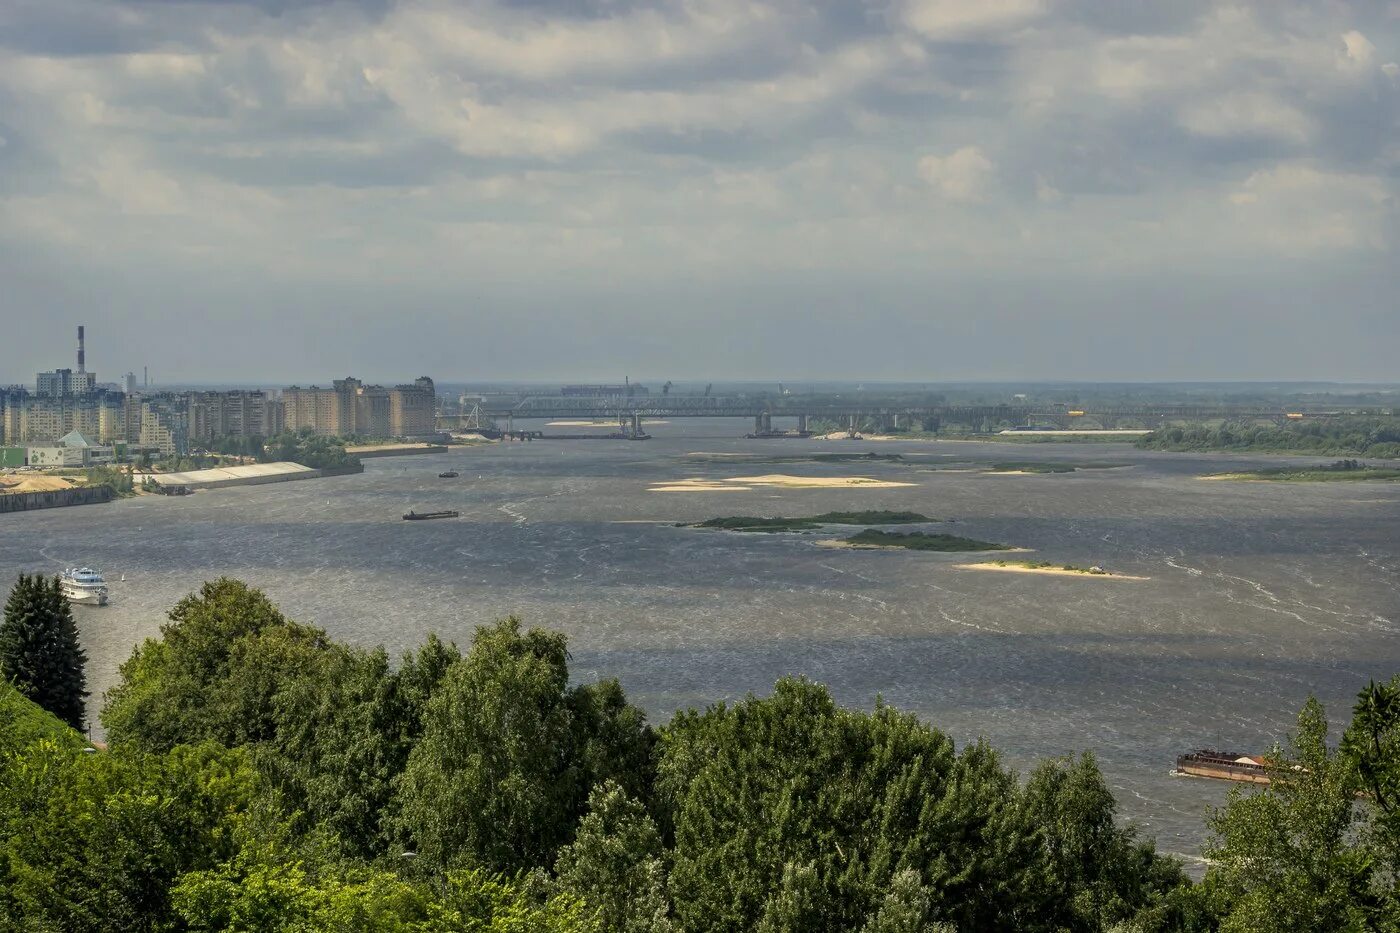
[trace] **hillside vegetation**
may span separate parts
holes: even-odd
[[[0,699],[0,928],[38,931],[460,931],[464,933],[706,933],[838,931],[869,933],[1282,930],[1394,929],[1400,829],[1392,817],[1400,685],[1369,687],[1339,751],[1327,746],[1320,707],[1306,706],[1296,739],[1272,788],[1235,799],[1215,820],[1208,880],[1193,885],[1175,861],[1116,821],[1116,801],[1091,755],[1046,760],[1019,776],[983,741],[962,746],[919,718],[877,702],[873,711],[842,708],[819,683],[783,677],[769,695],[681,711],[662,726],[652,726],[615,681],[575,682],[564,636],[506,619],[478,630],[465,650],[432,637],[394,663],[384,651],[336,643],[324,631],[289,620],[259,591],[222,579],[179,602],[160,631],[125,662],[103,712],[111,751],[84,754],[63,727],[6,693]]]

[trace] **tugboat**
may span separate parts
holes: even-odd
[[[459,517],[459,512],[454,510],[449,510],[420,513],[411,510],[402,516],[405,521],[416,521],[440,519],[455,518]]]
[[[107,604],[109,591],[102,574],[89,568],[66,569],[60,576],[60,583],[63,594],[72,604],[102,606]]]
[[[439,478],[456,478],[460,475],[456,470],[448,470],[438,474]]]

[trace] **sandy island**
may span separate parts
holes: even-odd
[[[956,569],[996,571],[1018,573],[1091,578],[1141,581],[1151,579],[1147,577],[1107,572],[1101,573],[1091,573],[1085,570],[1067,570],[1062,567],[1034,567],[1011,564],[1006,565],[984,562],[982,563],[966,563],[954,565]]]
[[[692,478],[660,483],[650,486],[649,491],[662,492],[742,491],[757,487],[802,488],[893,488],[910,487],[918,484],[856,476],[838,477],[802,477],[783,474],[768,474],[759,476],[739,477],[719,480]]]

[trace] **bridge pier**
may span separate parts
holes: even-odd
[[[631,436],[635,438],[642,436],[642,423],[640,413],[634,412],[631,417]]]
[[[808,416],[805,414],[799,414],[797,417],[797,431],[803,434],[808,433]]]

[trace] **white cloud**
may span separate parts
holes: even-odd
[[[946,40],[982,37],[1022,27],[1046,13],[1045,0],[906,0],[903,10],[903,20],[911,29],[930,39]]]
[[[1298,108],[1270,94],[1247,92],[1229,93],[1203,100],[1193,100],[1183,107],[1179,116],[1182,126],[1192,133],[1207,137],[1262,136],[1296,142],[1306,142],[1314,130],[1311,119]]]
[[[951,201],[970,202],[984,200],[994,175],[995,165],[979,147],[967,145],[946,156],[927,155],[919,160],[918,171],[921,178],[943,197]]]

